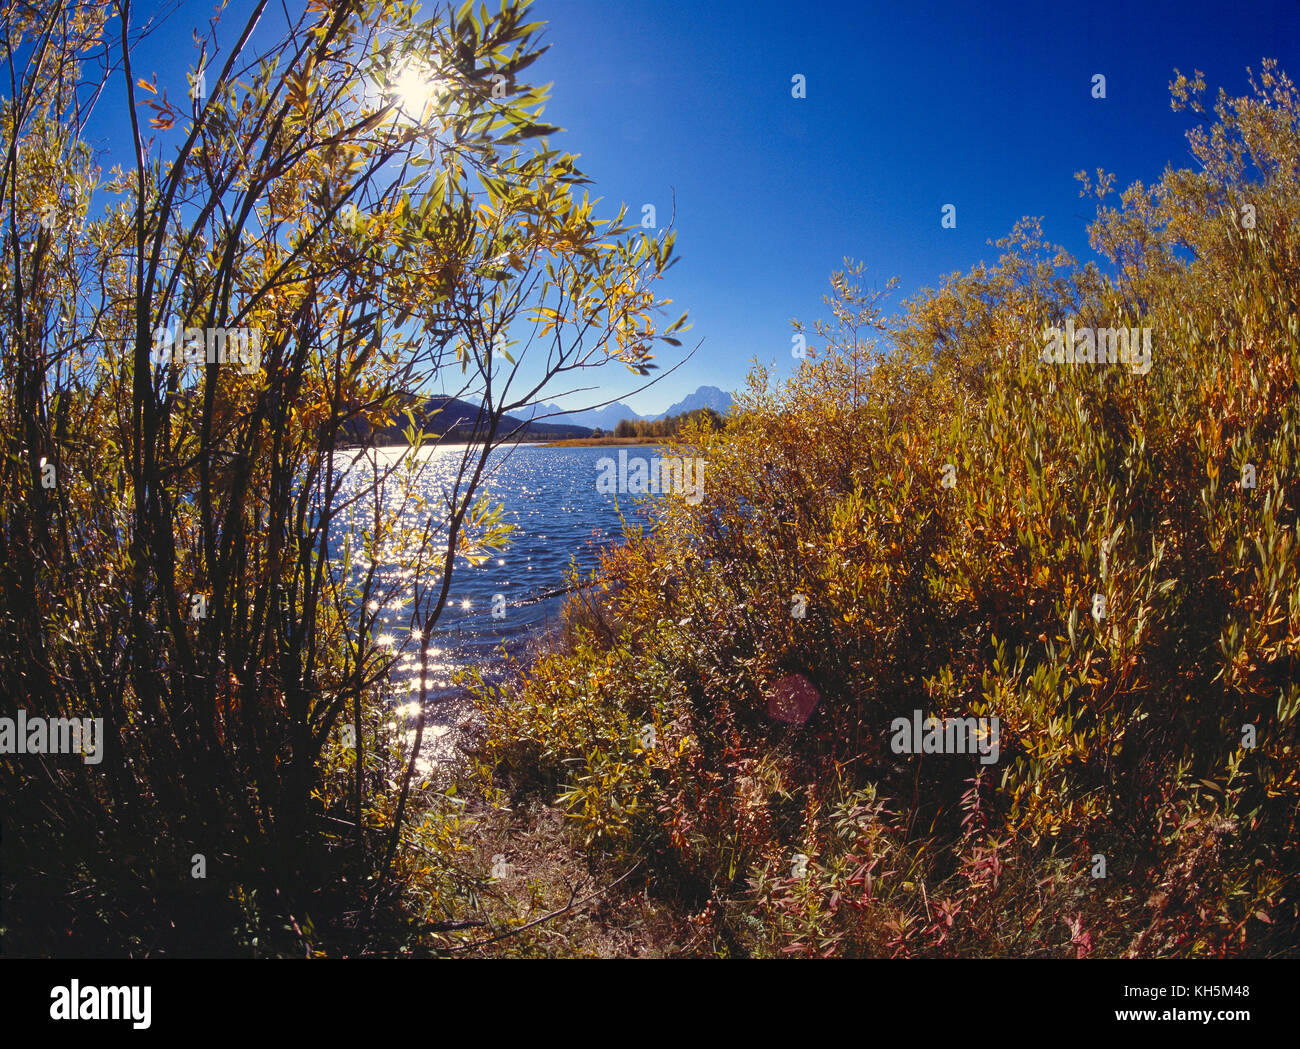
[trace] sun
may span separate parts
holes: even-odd
[[[429,108],[446,93],[448,85],[419,61],[411,61],[399,70],[391,82],[390,93],[403,113],[409,118],[418,122],[427,117]]]

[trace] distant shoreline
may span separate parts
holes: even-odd
[[[536,447],[568,447],[622,445],[664,445],[668,438],[608,437],[599,438],[575,438],[552,441],[533,441],[520,443]]]
[[[621,438],[609,437],[589,438],[574,438],[548,441],[543,439],[522,440],[517,443],[521,447],[572,447],[595,446],[664,445],[668,444],[668,438],[639,438],[635,437]],[[463,447],[467,443],[463,441],[431,441],[426,442],[425,447]],[[357,444],[339,445],[340,450],[362,452],[370,446]],[[373,445],[374,449],[385,450],[405,449],[411,446],[404,444]]]

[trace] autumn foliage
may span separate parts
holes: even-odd
[[[637,869],[649,892],[685,903],[704,952],[813,955],[1196,956],[1294,954],[1300,941],[1300,533],[1300,94],[1274,63],[1265,62],[1247,98],[1220,98],[1212,116],[1200,109],[1200,75],[1173,82],[1174,103],[1205,118],[1189,138],[1198,165],[1111,198],[1109,176],[1080,179],[1100,203],[1090,234],[1104,264],[1079,265],[1027,220],[1002,244],[1000,257],[917,297],[891,322],[857,286],[858,267],[836,274],[821,347],[783,384],[758,365],[724,432],[686,431],[676,445],[708,460],[703,504],[667,499],[651,527],[605,558],[597,601],[575,603],[570,646],[543,659],[514,687],[482,688],[489,725],[482,770],[504,791],[560,799],[581,839]],[[1115,366],[1043,364],[1043,330],[1069,319],[1080,327],[1151,327],[1155,359],[1148,375]],[[889,721],[912,713],[1000,718],[1001,756],[992,766],[966,755],[893,753]],[[767,709],[772,684],[793,674],[812,682],[822,699],[805,725],[774,722]]]
[[[671,262],[673,233],[648,233],[597,215],[574,156],[550,147],[557,128],[539,119],[547,93],[524,76],[545,48],[523,2],[431,8],[395,0],[251,6],[242,25],[228,11],[195,33],[195,54],[165,58],[173,92],[158,84],[156,24],[129,4],[0,2],[7,79],[0,124],[0,717],[102,718],[107,743],[97,764],[42,753],[0,762],[5,949],[15,954],[314,954],[378,949],[369,929],[403,924],[402,889],[426,847],[452,851],[450,823],[409,818],[428,809],[418,764],[431,640],[457,566],[499,547],[507,529],[479,491],[489,457],[508,437],[507,413],[538,400],[552,378],[610,364],[646,376],[656,340],[678,341],[657,329],[655,282]],[[457,434],[464,452],[455,481],[431,497],[418,454],[382,470],[348,435],[382,430],[434,384],[482,408]],[[157,352],[158,328],[255,334],[261,353],[241,367]],[[121,98],[121,168],[99,169],[87,126],[98,98]],[[411,734],[396,723],[390,673],[404,653],[419,653]],[[409,616],[402,638],[381,643],[379,621],[401,609]],[[549,359],[520,375],[520,364],[539,331]],[[189,94],[174,88],[189,61]]]

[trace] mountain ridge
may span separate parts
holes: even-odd
[[[555,404],[535,404],[517,413],[521,418],[531,420],[538,417],[554,417],[555,423],[611,430],[622,420],[639,421],[654,421],[707,407],[725,415],[735,403],[732,394],[715,386],[703,385],[662,412],[643,416],[627,405],[617,401],[600,408],[569,412]]]

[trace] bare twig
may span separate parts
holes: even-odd
[[[643,861],[639,860],[634,866],[614,881],[576,902],[575,898],[578,890],[575,886],[568,902],[564,906],[515,928],[491,937],[469,943],[447,948],[433,948],[440,952],[455,953],[482,947],[518,934],[557,917],[589,902],[625,880],[640,867]]]

